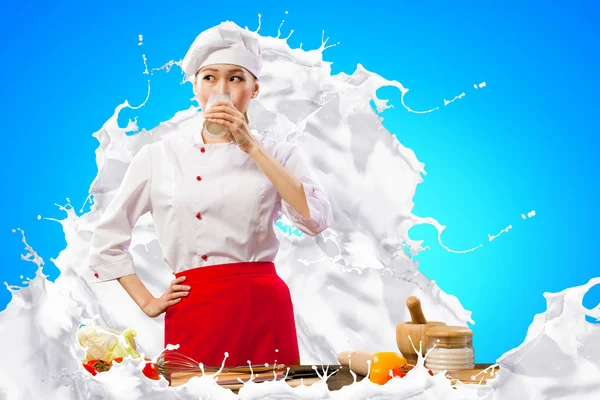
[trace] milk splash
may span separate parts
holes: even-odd
[[[407,251],[416,254],[422,250],[420,242],[409,239],[408,230],[419,223],[431,223],[443,230],[437,221],[412,215],[414,193],[424,170],[416,156],[383,127],[381,118],[369,104],[373,101],[380,112],[387,108],[387,101],[376,98],[376,90],[388,85],[399,89],[403,106],[406,89],[399,82],[387,80],[359,65],[353,75],[331,75],[330,65],[321,58],[327,41],[317,50],[291,49],[284,38],[261,37],[264,59],[261,93],[248,110],[254,129],[280,140],[294,141],[302,148],[317,180],[322,184],[333,205],[335,222],[331,228],[316,238],[281,233],[281,250],[275,262],[294,299],[302,364],[336,364],[336,354],[342,350],[397,351],[394,335],[396,323],[411,318],[401,305],[408,295],[419,296],[430,318],[458,326],[474,321],[458,301],[420,273]],[[95,200],[90,212],[78,214],[71,204],[62,207],[67,217],[61,221],[67,245],[54,262],[62,274],[52,283],[41,273],[42,260],[27,243],[25,259],[39,265],[35,278],[20,288],[8,287],[14,298],[0,315],[0,353],[6,361],[0,364],[0,399],[262,399],[406,399],[532,399],[555,398],[600,399],[600,326],[585,322],[586,314],[600,319],[600,309],[584,310],[581,298],[600,278],[556,294],[546,294],[549,311],[536,316],[523,345],[499,358],[499,376],[485,387],[458,384],[453,389],[442,374],[431,377],[420,365],[405,377],[379,387],[365,380],[330,393],[324,382],[292,389],[282,382],[246,383],[237,395],[221,387],[209,375],[193,379],[182,387],[170,388],[165,380],[151,381],[141,375],[142,361],[128,359],[94,378],[80,367],[85,351],[77,344],[76,333],[79,324],[91,321],[119,330],[134,327],[139,351],[152,358],[163,350],[163,318],[147,319],[116,281],[96,285],[85,263],[93,229],[119,185],[131,159],[142,146],[177,134],[198,111],[193,106],[154,128],[130,136],[126,133],[138,130],[134,120],[122,129],[116,122],[121,110],[132,107],[125,101],[95,135],[100,144],[95,154],[99,172],[89,189]],[[172,277],[163,263],[150,214],[138,220],[130,247],[137,273],[156,297],[165,291]],[[178,63],[167,63],[167,70]]]

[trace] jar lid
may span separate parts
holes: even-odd
[[[468,327],[458,326],[437,326],[435,327],[431,327],[426,330],[426,335],[435,337],[446,338],[465,337],[474,335],[473,333]]]

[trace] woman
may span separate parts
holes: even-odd
[[[197,122],[190,135],[179,131],[174,137],[143,147],[134,157],[115,196],[96,227],[91,243],[89,264],[97,283],[116,279],[149,317],[156,317],[165,312],[165,344],[181,345],[178,351],[208,366],[221,366],[227,352],[226,366],[272,363],[296,364],[300,362],[292,302],[287,285],[278,277],[273,264],[279,245],[273,226],[282,213],[303,232],[314,237],[332,223],[331,207],[321,188],[311,177],[295,145],[270,141],[251,132],[248,127],[247,109],[250,101],[258,95],[261,54],[257,36],[231,23],[224,23],[199,34],[181,64],[187,79],[193,81],[194,92],[203,111],[203,120]],[[132,229],[138,218],[151,211],[165,260],[176,276],[163,296],[154,298],[135,273],[132,258],[128,251]],[[202,127],[205,120],[228,128],[227,136],[220,138],[209,137]],[[204,110],[209,96],[216,93],[227,93],[234,103],[219,102]]]

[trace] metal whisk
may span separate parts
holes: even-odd
[[[159,355],[155,364],[160,374],[164,377],[169,380],[172,373],[183,374],[188,374],[192,377],[204,373],[212,374],[218,371],[222,368],[211,366],[200,366],[199,362],[181,353],[171,350],[163,350],[163,352]],[[223,368],[223,372],[251,373],[251,371],[258,372],[282,370],[286,366],[283,364],[270,365],[267,364],[263,365],[241,366],[235,367]]]
[[[176,351],[168,350],[164,350],[158,357],[155,364],[160,374],[168,379],[172,373],[188,373],[191,375],[196,375],[203,372],[211,372],[219,370],[213,367],[200,367],[200,363],[189,357]]]

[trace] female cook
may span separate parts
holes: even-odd
[[[207,366],[220,366],[227,351],[226,366],[272,363],[298,364],[300,359],[292,304],[288,287],[277,274],[273,262],[280,246],[273,225],[283,213],[302,232],[314,237],[332,223],[331,206],[319,185],[312,178],[295,145],[286,142],[278,143],[249,132],[246,112],[250,100],[258,95],[261,53],[257,35],[230,23],[224,23],[199,34],[181,64],[187,79],[192,81],[203,116],[184,122],[172,137],[144,146],[134,157],[115,196],[96,227],[91,243],[89,264],[97,283],[116,279],[149,317],[156,317],[165,312],[165,344],[180,345],[178,351]],[[166,293],[155,299],[135,273],[131,255],[127,250],[136,220],[147,212],[151,212],[165,260],[176,276]],[[208,122],[228,128],[224,138],[212,138],[203,127]],[[205,110],[209,95],[227,93],[234,103],[218,102]]]

